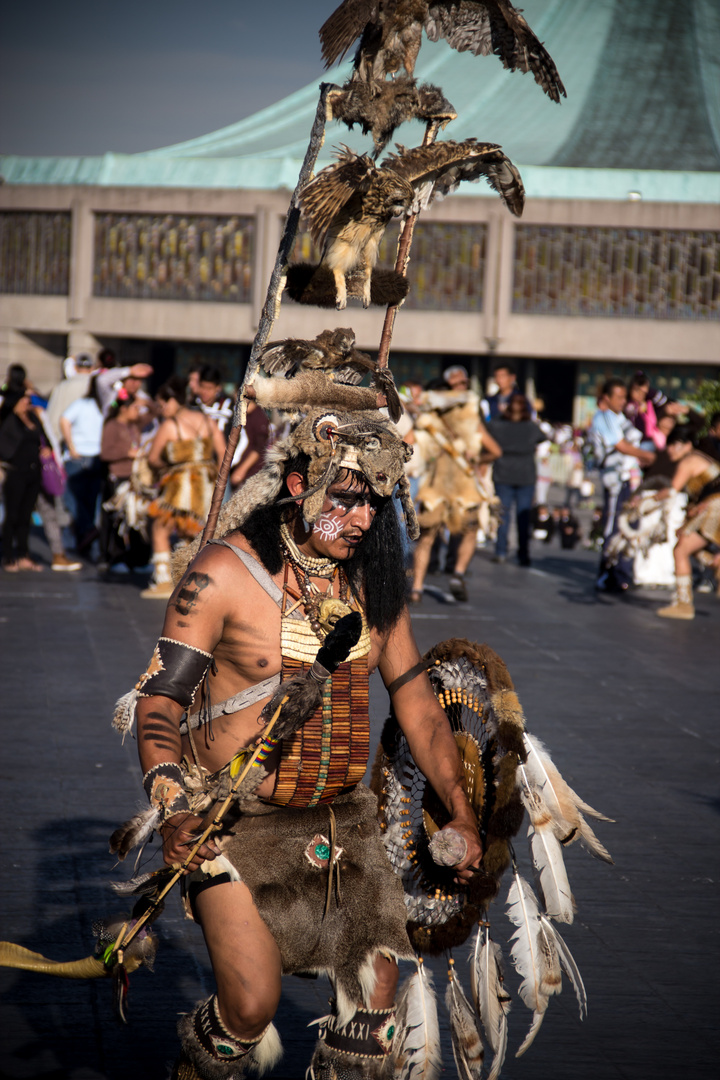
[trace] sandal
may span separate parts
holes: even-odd
[[[14,562],[4,563],[2,567],[4,572],[14,573],[18,572],[18,565],[16,561],[12,561]]]
[[[17,561],[16,566],[18,571],[23,571],[42,572],[43,568],[42,565],[28,558],[22,558]]]

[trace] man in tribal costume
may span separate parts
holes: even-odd
[[[146,792],[160,816],[165,863],[182,864],[238,748],[254,746],[266,721],[258,716],[283,681],[311,667],[332,620],[350,610],[361,613],[360,640],[322,689],[322,704],[300,729],[268,754],[254,790],[234,805],[230,826],[198,850],[185,879],[187,903],[204,931],[218,991],[180,1023],[183,1052],[173,1075],[180,1078],[239,1077],[273,1067],[281,1053],[273,1024],[283,972],[327,972],[334,987],[331,1014],[323,1024],[312,1067],[315,1078],[391,1076],[397,960],[414,956],[407,935],[402,886],[390,867],[380,837],[374,796],[361,784],[369,753],[368,674],[377,668],[389,691],[395,713],[416,760],[467,843],[467,854],[456,866],[456,880],[466,885],[483,856],[475,818],[464,791],[460,758],[449,726],[420,661],[405,603],[402,547],[392,494],[398,483],[407,519],[413,515],[402,468],[407,452],[392,424],[376,412],[324,414],[315,408],[273,450],[267,464],[222,511],[217,540],[203,548],[186,569],[169,602],[162,634],[148,670],[137,686],[138,744]]]

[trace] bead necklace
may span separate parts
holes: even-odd
[[[287,554],[293,564],[299,566],[305,573],[318,577],[332,579],[335,575],[338,565],[337,561],[329,558],[316,558],[308,556],[301,552],[291,535],[287,525],[283,522],[280,527],[281,539]]]
[[[339,576],[339,597],[332,596],[332,584],[329,584],[327,591],[323,592],[310,579],[310,573],[295,561],[288,551],[287,556],[287,565],[292,568],[300,592],[299,599],[304,609],[311,628],[319,641],[323,641],[338,619],[352,610],[348,602],[348,582],[346,577],[336,564]],[[291,595],[298,596],[287,584],[287,567],[286,570],[285,591]]]

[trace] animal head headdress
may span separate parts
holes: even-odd
[[[277,443],[268,451],[264,468],[248,480],[223,508],[219,516],[216,536],[220,538],[239,528],[257,508],[276,503],[282,488],[288,462],[300,454],[309,458],[307,491],[299,498],[286,499],[288,503],[302,501],[302,514],[307,523],[313,525],[320,516],[328,488],[343,471],[350,470],[361,476],[377,496],[391,497],[397,485],[409,537],[415,540],[420,532],[404,468],[413,448],[404,443],[395,425],[378,411],[343,411],[317,407],[309,410],[285,439]],[[197,551],[199,540],[177,552],[173,561],[173,574],[177,581]]]

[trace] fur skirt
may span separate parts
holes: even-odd
[[[250,890],[260,914],[278,944],[285,973],[326,973],[334,983],[339,1012],[351,1015],[361,1002],[368,1006],[374,986],[374,958],[379,954],[401,959],[415,958],[406,931],[406,910],[401,882],[391,867],[380,836],[376,797],[362,783],[349,794],[339,796],[332,804],[310,808],[278,808],[257,802],[243,809],[243,814],[221,846]],[[329,907],[326,913],[332,832],[336,831]]]
[[[217,470],[214,458],[211,439],[178,440],[168,443],[164,450],[170,466],[160,480],[158,496],[150,504],[148,512],[149,518],[157,518],[165,524],[171,524],[176,531],[187,537],[197,536],[202,530],[210,507]]]
[[[696,532],[712,544],[720,545],[720,493],[710,497],[707,501],[707,505],[694,517],[687,520],[683,526],[683,532],[688,533]]]

